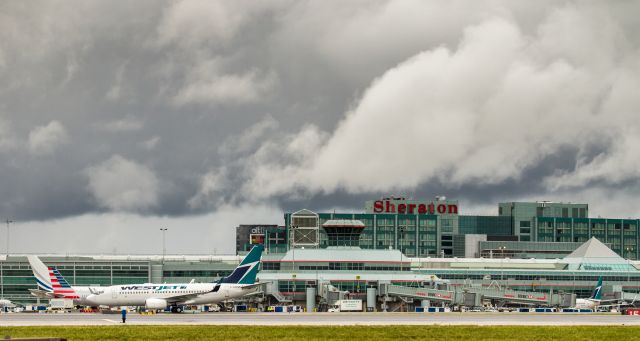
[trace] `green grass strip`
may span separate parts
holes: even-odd
[[[273,341],[290,340],[410,340],[426,339],[443,340],[572,340],[636,340],[640,338],[640,327],[632,326],[563,326],[554,327],[528,326],[157,326],[120,325],[116,326],[75,326],[55,327],[47,326],[13,327],[0,327],[0,340],[7,336],[14,338],[23,337],[58,337],[70,340],[216,340],[269,340]]]

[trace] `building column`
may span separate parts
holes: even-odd
[[[571,218],[571,242],[574,242],[575,238],[574,240],[574,218]]]
[[[377,216],[375,213],[373,216],[373,249],[378,249],[377,236]]]
[[[399,249],[398,240],[398,216],[399,215],[395,214],[394,221],[395,221],[394,226],[394,249]]]
[[[420,257],[419,250],[419,222],[418,215],[416,214],[414,219],[415,231],[415,257],[418,258]]]

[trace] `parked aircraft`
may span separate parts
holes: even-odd
[[[86,299],[89,295],[102,291],[103,287],[75,286],[71,286],[60,273],[56,268],[48,267],[36,256],[30,255],[27,257],[39,289],[29,289],[32,295],[37,297],[49,299],[57,298],[72,299],[75,305],[82,305],[86,306],[91,305]]]
[[[585,299],[576,299],[575,309],[590,309],[594,311],[605,308],[611,309],[612,308],[619,308],[622,306],[634,305],[635,301],[630,303],[624,302],[618,299],[614,299],[602,300],[602,277],[600,277],[594,290],[589,298]]]
[[[14,305],[10,300],[6,299],[0,299],[0,308],[6,308],[4,307],[10,308],[15,307],[15,303]]]
[[[116,285],[101,288],[102,292],[89,295],[86,299],[92,306],[142,306],[148,309],[164,309],[171,306],[171,312],[181,312],[184,305],[217,303],[226,300],[241,297],[254,292],[257,287],[263,285],[255,282],[260,265],[261,256],[264,249],[263,245],[256,245],[230,275],[212,283],[196,283],[158,284],[138,284]]]
[[[601,301],[602,281],[602,277],[600,277],[594,290],[589,298],[585,299],[576,299],[576,303],[575,308],[578,309],[590,309],[594,310],[600,305]]]

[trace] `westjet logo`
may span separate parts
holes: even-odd
[[[121,290],[131,291],[132,290],[159,290],[157,291],[166,290],[187,289],[187,285],[153,285],[147,286],[144,285],[140,286],[121,286]]]

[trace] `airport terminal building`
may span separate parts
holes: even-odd
[[[273,253],[281,253],[293,247],[324,248],[328,246],[326,233],[321,227],[327,220],[348,219],[361,221],[365,226],[358,241],[361,249],[398,249],[407,257],[478,257],[482,256],[520,258],[558,258],[568,254],[594,236],[622,257],[634,260],[638,259],[640,241],[638,232],[640,220],[616,218],[588,218],[588,204],[552,202],[508,202],[498,204],[498,216],[461,215],[458,201],[436,196],[435,200],[414,200],[390,197],[366,202],[364,213],[313,212],[305,209],[284,215],[285,226],[269,226],[262,230],[266,248]],[[237,253],[241,254],[251,249],[251,243],[237,243]],[[309,222],[318,219],[313,227]],[[245,233],[238,229],[237,235]]]
[[[368,310],[409,310],[418,305],[478,305],[486,303],[568,306],[578,297],[587,297],[600,276],[605,281],[605,292],[620,299],[636,300],[631,296],[640,291],[640,273],[637,269],[638,220],[599,218],[589,218],[587,204],[539,202],[531,203],[500,203],[497,216],[462,216],[457,201],[439,197],[434,200],[409,200],[402,198],[387,198],[367,202],[363,213],[314,212],[304,209],[284,215],[284,224],[240,225],[237,229],[236,245],[238,256],[203,256],[41,255],[47,265],[57,267],[72,285],[106,285],[130,283],[212,281],[229,274],[253,244],[264,244],[267,249],[258,278],[264,285],[261,294],[250,298],[251,303],[259,306],[296,304],[322,310],[333,301],[340,299],[363,299]],[[25,255],[0,256],[0,295],[19,303],[32,303],[37,300],[28,293],[36,287]]]

